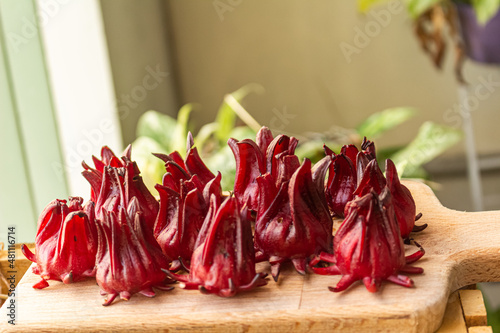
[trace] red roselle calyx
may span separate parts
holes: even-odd
[[[165,162],[166,172],[163,177],[162,185],[155,186],[160,195],[160,209],[154,226],[154,235],[164,253],[172,262],[170,270],[175,272],[185,264],[189,265],[197,237],[209,208],[210,197],[214,195],[218,202],[222,201],[221,180],[221,173],[216,176],[204,165],[194,145],[191,133],[189,133],[187,143],[187,156],[184,161],[178,152],[174,152],[168,155],[160,154],[153,154]]]
[[[241,291],[246,291],[266,284],[265,274],[255,272],[255,260],[252,237],[251,225],[246,219],[247,213],[246,208],[240,211],[237,200],[233,197],[228,198],[218,207],[216,197],[212,196],[210,207],[208,214],[198,238],[191,262],[189,275],[178,275],[165,270],[168,275],[182,283],[181,287],[187,289],[198,289],[204,293],[211,293],[226,297],[230,297]]]
[[[257,211],[259,203],[259,195],[260,193],[257,178],[267,172],[272,176],[278,188],[282,182],[288,181],[293,173],[300,165],[298,157],[293,154],[298,143],[297,138],[280,135],[273,139],[271,131],[266,127],[262,127],[257,134],[255,143],[249,139],[238,141],[232,138],[228,140],[228,144],[234,154],[236,162],[236,172],[234,194],[242,208],[245,204],[252,211]]]
[[[267,171],[264,157],[258,145],[254,142],[252,140],[246,139],[239,142],[236,140],[231,138],[227,141],[229,146],[233,152],[236,162],[236,172],[234,190],[234,194],[240,205],[242,207],[246,205],[250,210],[256,211],[258,206],[259,190],[256,178]]]
[[[101,289],[101,295],[108,295],[103,305],[110,305],[119,294],[121,299],[128,300],[133,294],[138,293],[148,297],[156,296],[153,287],[162,290],[172,290],[166,284],[170,282],[161,270],[168,268],[169,262],[154,239],[152,232],[144,222],[137,198],[132,198],[127,210],[120,206],[117,212],[109,212],[103,209],[103,219],[99,226],[99,249],[97,255],[97,263],[96,280]]]
[[[170,270],[175,272],[181,268],[184,263],[189,265],[197,237],[209,208],[209,198],[213,195],[219,204],[222,200],[221,183],[221,173],[204,185],[198,179],[197,174],[188,179],[186,174],[181,173],[182,168],[174,162],[166,162],[167,172],[163,178],[163,185],[155,185],[160,195],[160,209],[155,224],[154,231],[154,235],[163,252],[172,262]],[[178,172],[180,176],[174,176]]]
[[[283,181],[277,189],[275,179],[268,173],[257,178],[260,190],[260,201],[255,228],[255,246],[258,260],[268,259],[271,265],[272,276],[277,281],[281,265],[284,261],[291,260],[298,272],[304,274],[308,258],[323,251],[330,253],[332,249],[332,223],[324,195],[324,181],[327,170],[331,161],[330,157],[324,157],[311,171],[311,162],[306,159],[302,165],[294,172],[289,181]]]
[[[371,160],[368,164],[363,171],[361,179],[358,179],[358,185],[354,193],[355,196],[361,197],[373,191],[379,195],[386,185],[386,180],[376,160]]]
[[[401,235],[404,239],[408,238],[411,231],[420,231],[426,228],[427,224],[415,227],[415,222],[421,215],[420,213],[418,218],[415,217],[416,211],[416,206],[413,198],[408,188],[402,184],[400,182],[396,168],[393,162],[387,158],[385,167],[386,173],[387,186],[391,193],[396,219],[400,228]]]
[[[190,131],[188,135],[187,146],[187,154],[185,160],[183,160],[180,154],[176,151],[168,155],[157,153],[152,154],[165,162],[167,167],[167,163],[174,163],[182,169],[178,171],[185,175],[180,177],[184,179],[189,179],[193,176],[196,175],[202,187],[203,187],[211,180],[215,178],[215,175],[208,169],[199,155],[197,149],[194,145],[193,139]],[[178,180],[176,175],[175,179],[176,178]]]
[[[38,264],[33,267],[33,273],[40,275],[42,279],[32,287],[40,290],[49,286],[46,280],[57,280],[66,283],[76,282],[95,275],[95,258],[97,250],[97,231],[93,211],[93,205],[90,201],[86,206],[82,207],[83,199],[78,197],[70,197],[68,206],[65,200],[54,200],[47,206],[41,214],[38,221],[38,229],[35,242],[35,256],[26,245],[22,245],[22,250],[27,259]]]
[[[395,217],[400,230],[401,236],[405,239],[409,237],[411,231],[422,231],[427,225],[415,227],[415,220],[416,206],[410,191],[403,185],[400,182],[395,165],[390,159],[387,159],[385,167],[387,179],[383,174],[375,160],[369,162],[364,171],[356,189],[353,195],[360,197],[365,195],[373,191],[379,195],[386,186],[390,192],[392,197],[391,201],[394,208]]]
[[[341,148],[341,152],[337,155],[325,145],[323,147],[326,155],[332,157],[333,161],[329,169],[329,174],[326,189],[327,202],[331,212],[339,217],[343,217],[346,204],[354,198],[354,192],[369,161],[376,160],[376,155],[374,143],[369,141],[365,137],[361,146],[362,150],[360,152],[357,147],[353,145],[345,145]]]
[[[103,175],[105,166],[109,166],[117,168],[126,166],[125,165],[124,161],[120,160],[108,146],[103,146],[101,150],[101,160],[92,155],[92,158],[95,168],[96,169],[92,168],[84,162],[81,163],[85,170],[81,174],[87,179],[91,186],[91,201],[97,202],[102,182]],[[126,160],[131,160],[131,145],[129,145],[122,154],[122,158],[126,158]]]
[[[336,287],[329,287],[330,290],[336,292],[344,290],[357,280],[362,280],[369,292],[376,292],[384,279],[406,287],[413,287],[413,281],[402,273],[420,274],[424,271],[420,268],[408,266],[422,257],[424,253],[422,248],[412,255],[405,257],[404,247],[397,223],[394,218],[394,213],[390,190],[385,188],[379,196],[373,191],[361,197],[357,197],[346,206],[346,217],[336,234],[334,240],[334,254],[323,253],[311,262],[311,267],[321,260],[336,264],[329,267],[313,267],[313,271],[319,274],[343,275]]]
[[[96,201],[95,211],[98,219],[103,219],[103,210],[110,211],[117,213],[120,207],[124,207],[126,209],[134,197],[138,200],[140,209],[147,226],[152,230],[158,213],[159,205],[157,201],[147,188],[143,181],[136,163],[129,160],[127,156],[123,156],[121,161],[122,165],[117,167],[109,166],[103,166],[102,173],[101,183],[97,186],[94,182],[90,182],[94,193],[98,193]],[[91,171],[86,169],[82,174],[88,179]]]

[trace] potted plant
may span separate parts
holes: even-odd
[[[465,57],[481,63],[500,64],[500,15],[499,11],[500,5],[500,0],[405,0],[406,7],[414,22],[415,33],[423,49],[431,58],[436,66],[441,69],[447,44],[446,33],[450,37],[455,53],[455,74],[459,82],[463,84],[462,68]],[[390,0],[358,0],[359,9],[364,12],[377,5]]]
[[[461,1],[456,3],[458,18],[467,56],[476,61],[483,63],[487,63],[500,64],[500,13],[498,10],[500,3],[498,0],[488,1],[473,1],[473,7],[469,1]]]

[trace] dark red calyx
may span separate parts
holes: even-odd
[[[298,142],[295,138],[282,135],[273,138],[271,131],[266,127],[262,127],[257,134],[256,138],[256,142],[246,139],[240,142],[232,138],[228,140],[228,144],[234,154],[236,162],[236,173],[234,193],[241,207],[247,205],[250,217],[252,212],[256,212],[258,208],[259,196],[260,192],[258,188],[257,177],[267,172],[270,173],[275,181],[275,185],[278,189],[281,183],[289,181],[292,175],[300,165],[299,159],[294,153]]]
[[[344,209],[346,204],[353,199],[353,194],[356,187],[356,170],[350,158],[343,154],[338,154],[333,159],[333,177],[329,183],[327,183],[326,191],[326,197],[329,208],[331,212],[340,217],[344,217]]]
[[[266,156],[267,149],[270,144],[273,140],[274,138],[270,129],[264,126],[258,131],[258,132],[256,136],[256,143],[260,150],[263,156]]]
[[[124,186],[126,199],[125,204],[128,206],[133,198],[136,198],[139,204],[139,210],[142,212],[144,221],[149,229],[152,230],[159,210],[159,203],[147,188],[141,176],[138,168],[136,162],[127,161],[125,165]]]
[[[336,234],[334,240],[334,256],[327,254],[322,254],[310,263],[315,264],[321,260],[335,264],[329,267],[312,267],[313,271],[319,274],[343,275],[336,287],[330,287],[329,290],[336,292],[344,290],[356,281],[362,280],[369,292],[376,292],[384,279],[406,287],[413,287],[413,281],[401,273],[409,273],[418,274],[424,271],[420,268],[407,266],[419,259],[424,253],[423,249],[405,258],[405,250],[395,217],[391,195],[386,187],[380,195],[372,191],[362,197],[358,197],[346,205],[346,217]]]
[[[210,209],[197,241],[196,248],[192,257],[189,275],[180,275],[165,271],[170,276],[182,282],[181,287],[187,289],[198,289],[203,293],[211,293],[224,297],[234,296],[237,292],[246,291],[267,284],[266,274],[255,272],[255,256],[253,246],[251,224],[246,220],[247,212],[240,211],[237,199],[233,197],[226,199],[222,205],[218,206],[216,198],[212,196]]]
[[[369,161],[377,159],[376,158],[376,151],[374,142],[371,141],[364,137],[361,146],[362,151]]]
[[[97,255],[97,261],[96,280],[101,289],[101,295],[108,295],[103,305],[110,305],[118,295],[121,299],[128,300],[134,293],[140,293],[148,297],[156,296],[153,287],[162,290],[169,290],[173,288],[166,285],[171,282],[161,270],[169,267],[169,260],[164,256],[151,231],[144,221],[138,200],[134,197],[128,208],[120,207],[117,213],[104,210],[103,219],[99,226],[99,249]]]
[[[387,186],[391,193],[397,222],[400,228],[401,236],[406,239],[412,231],[415,225],[416,213],[416,207],[415,202],[408,188],[401,184],[395,165],[390,159],[386,159],[386,174]]]
[[[299,141],[295,138],[284,135],[278,135],[269,145],[266,152],[266,170],[274,177],[276,177],[278,173],[279,163],[279,159],[287,155],[294,155],[296,147]]]
[[[256,211],[258,206],[258,199],[259,191],[257,181],[257,177],[266,172],[265,157],[257,144],[251,140],[247,139],[238,142],[237,140],[230,138],[228,144],[234,155],[236,163],[236,171],[234,189],[234,194],[238,202],[240,207],[247,206],[251,210]],[[260,140],[268,140],[264,138]],[[262,129],[258,132],[261,133]]]
[[[332,214],[340,217],[344,217],[344,210],[346,203],[354,198],[354,192],[361,180],[365,170],[370,161],[375,159],[375,149],[374,145],[371,141],[367,141],[365,137],[361,146],[361,151],[354,145],[343,145],[340,152],[337,156],[330,148],[325,145],[323,146],[326,156],[333,156],[333,162],[330,167],[326,188],[327,203]]]
[[[350,144],[351,145],[346,145],[342,146],[340,153],[342,155],[343,155],[349,159],[353,165],[355,165],[356,159],[359,152],[358,148],[354,145]]]
[[[182,263],[189,265],[197,237],[209,209],[209,199],[212,195],[216,198],[218,203],[222,201],[221,180],[221,175],[219,172],[216,177],[211,180],[202,188],[196,174],[189,180],[180,179],[177,183],[172,177],[164,176],[164,184],[155,186],[160,195],[160,207],[154,228],[154,235],[163,252],[172,263],[170,270],[176,271],[182,268]]]
[[[408,238],[410,233],[414,229],[416,217],[416,206],[410,191],[400,182],[395,165],[390,159],[386,159],[386,178],[383,174],[375,160],[370,161],[366,167],[355,191],[353,194],[360,197],[372,191],[379,195],[386,186],[391,193],[393,206],[397,222],[399,226],[402,238]],[[358,162],[364,160],[364,156],[358,155]]]
[[[216,177],[206,166],[199,155],[196,147],[194,147],[189,149],[185,162],[187,170],[191,176],[197,175],[202,184],[205,185],[211,180]]]
[[[148,227],[152,230],[155,222],[159,207],[159,204],[146,187],[139,173],[135,162],[127,161],[124,167],[116,168],[108,166],[104,168],[103,177],[101,187],[95,207],[95,212],[98,219],[102,220],[104,210],[117,213],[120,208],[127,208],[134,197],[138,200],[140,209],[143,214],[143,217]]]
[[[175,151],[167,155],[156,153],[152,154],[165,162],[166,174],[171,173],[174,180],[177,182],[181,179],[187,180],[192,178],[195,174],[203,189],[210,180],[215,179],[215,175],[210,171],[201,158],[195,146],[194,148],[194,142],[191,134],[189,131],[187,141],[187,151],[186,158],[183,160],[179,152]],[[172,165],[179,170],[172,170]]]
[[[107,166],[109,166],[117,168],[125,166],[125,160],[131,160],[131,145],[129,145],[122,154],[121,159],[119,159],[109,147],[105,146],[101,147],[101,159],[96,158],[98,157],[92,156],[95,169],[91,167],[84,162],[82,162],[82,165],[85,170],[81,173],[87,180],[91,186],[91,201],[97,202],[101,186],[104,169]]]
[[[255,230],[255,247],[258,252],[258,258],[268,259],[271,264],[271,272],[276,281],[278,277],[281,263],[290,259],[299,273],[305,274],[306,262],[310,256],[316,255],[323,251],[332,252],[332,223],[324,195],[323,180],[330,163],[330,159],[324,159],[314,170],[314,176],[311,171],[311,162],[306,159],[302,165],[294,172],[289,181],[281,183],[280,187],[276,189],[274,177],[268,173],[257,178],[260,190],[260,199]]]
[[[95,213],[98,219],[102,219],[102,210],[113,211],[116,213],[120,207],[128,207],[132,198],[136,197],[140,204],[140,208],[143,213],[146,224],[152,229],[158,212],[159,204],[146,187],[140,175],[140,171],[136,163],[131,160],[131,146],[129,145],[119,160],[108,147],[104,146],[101,151],[102,160],[93,157],[96,170],[83,163],[85,169],[82,173],[91,185],[92,190],[91,197],[91,201],[95,202]]]
[[[365,169],[362,176],[361,180],[359,180],[357,187],[353,194],[356,196],[361,197],[373,191],[378,194],[380,194],[382,190],[386,185],[386,180],[376,160],[371,160],[368,164]]]
[[[33,272],[41,276],[42,280],[34,285],[33,288],[40,289],[50,286],[46,280],[56,280],[66,283],[77,282],[95,275],[94,267],[97,248],[97,235],[96,222],[93,215],[88,209],[89,205],[82,207],[83,198],[77,197],[70,197],[68,206],[65,200],[54,200],[45,208],[39,218],[37,234],[35,241],[35,255],[23,244],[22,250],[27,259],[38,264],[33,267]]]

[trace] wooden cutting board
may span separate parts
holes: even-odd
[[[71,285],[50,281],[50,288],[35,291],[31,286],[40,279],[29,270],[17,287],[16,310],[16,326],[8,325],[5,304],[0,312],[0,332],[8,331],[19,332],[56,330],[72,332],[91,331],[113,331],[128,330],[158,332],[188,331],[193,332],[261,332],[272,331],[321,332],[325,331],[360,332],[433,332],[439,328],[450,293],[463,286],[479,282],[500,281],[500,211],[469,213],[450,210],[442,206],[428,187],[417,182],[405,182],[414,196],[417,206],[417,212],[423,212],[423,216],[419,223],[428,223],[429,227],[424,231],[415,235],[415,239],[425,248],[426,254],[416,265],[424,268],[424,275],[414,275],[415,288],[409,289],[386,282],[377,294],[369,293],[361,283],[356,283],[344,292],[338,294],[328,291],[327,286],[336,284],[340,277],[311,275],[302,278],[290,268],[283,270],[278,285],[271,280],[268,285],[246,293],[239,294],[232,298],[225,298],[177,288],[169,292],[159,292],[153,300],[140,295],[133,296],[129,302],[119,301],[108,307],[102,307],[103,298],[99,294],[99,288],[93,280]],[[269,270],[265,263],[258,265],[259,270]]]

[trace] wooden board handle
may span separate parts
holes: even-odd
[[[428,223],[428,228],[419,234],[415,234],[414,238],[427,250],[427,256],[437,256],[443,263],[443,267],[450,270],[451,281],[450,290],[455,290],[466,285],[482,282],[500,281],[500,211],[470,212],[461,212],[446,208],[442,205],[428,186],[414,182],[404,182],[413,194],[417,205],[417,212],[423,212],[423,217],[418,223]]]

